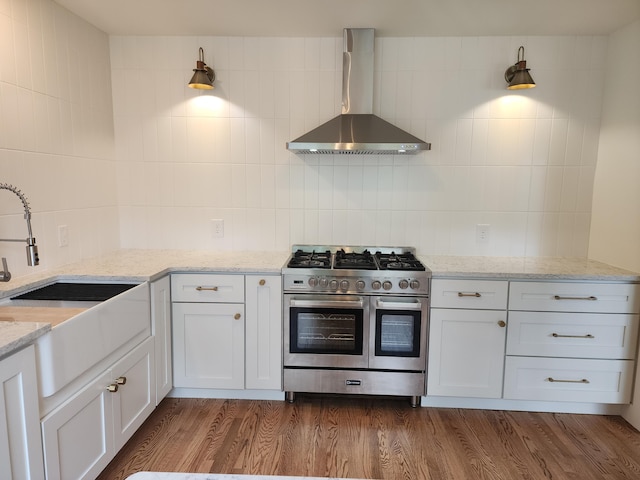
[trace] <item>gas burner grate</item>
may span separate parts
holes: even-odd
[[[334,268],[339,269],[354,269],[377,270],[377,266],[374,257],[367,249],[362,252],[347,252],[343,249],[339,249],[335,255]]]
[[[394,252],[387,254],[379,252],[376,252],[375,257],[381,270],[421,271],[425,271],[426,269],[424,265],[411,253],[403,253],[397,254]]]
[[[298,249],[292,256],[287,266],[289,268],[322,268],[327,269],[331,268],[331,251],[317,252],[314,251],[308,252]]]

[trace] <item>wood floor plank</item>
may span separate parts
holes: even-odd
[[[298,395],[295,403],[241,400],[199,399],[165,399],[100,476],[99,480],[119,480],[139,471],[170,471],[356,478],[404,480],[457,480],[461,479],[522,480],[620,480],[640,478],[640,433],[620,417],[610,416],[425,408],[411,408],[406,399],[357,397]]]

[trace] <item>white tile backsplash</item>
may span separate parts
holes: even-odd
[[[119,220],[117,202],[113,114],[108,37],[54,2],[47,0],[15,0],[0,3],[0,181],[15,185],[26,195],[31,207],[33,232],[39,248],[41,263],[38,267],[27,267],[23,244],[0,243],[0,256],[7,257],[12,276],[18,277],[115,249],[119,244]],[[27,232],[23,208],[18,198],[3,189],[0,193],[0,238],[26,238]],[[58,225],[68,225],[69,246],[58,247]]]
[[[432,143],[432,150],[412,157],[376,156],[302,156],[286,152],[285,143],[339,114],[341,101],[342,37],[188,37],[106,36],[51,0],[0,1],[0,180],[16,183],[30,197],[44,268],[123,246],[146,248],[288,249],[292,243],[409,244],[426,254],[553,255],[586,255],[607,54],[607,36],[473,37],[376,38],[373,112]],[[504,89],[503,70],[516,61],[518,45],[525,45],[527,61],[538,88],[514,94]],[[216,90],[203,93],[186,88],[201,45],[205,51],[205,61],[217,71]],[[0,234],[22,234],[18,199],[0,203]],[[12,245],[0,245],[18,275],[30,272]],[[566,58],[583,74],[584,82],[568,85],[565,80]],[[492,225],[489,244],[478,244],[474,235],[477,222]],[[57,247],[57,227],[62,221],[69,226],[70,247]],[[225,238],[212,239],[210,219],[225,219]]]

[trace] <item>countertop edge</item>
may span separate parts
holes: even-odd
[[[36,339],[50,331],[52,327],[50,323],[38,322],[0,322],[0,361],[5,358],[27,346],[35,342]]]

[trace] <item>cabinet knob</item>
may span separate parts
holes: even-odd
[[[241,314],[240,313],[236,313],[234,316],[235,321],[236,320],[239,320],[241,318]]]
[[[501,320],[499,321],[498,322],[498,326],[504,328],[506,326],[506,322],[505,322]]]
[[[114,393],[118,391],[118,385],[114,383],[107,386],[107,388],[106,388],[108,392]]]
[[[266,284],[266,280],[265,279],[261,279],[259,282],[260,287],[261,286],[264,286]]]
[[[127,378],[123,376],[119,377],[115,380],[115,381],[117,385],[125,385],[127,380]]]

